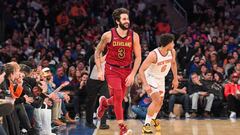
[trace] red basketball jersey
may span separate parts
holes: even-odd
[[[132,63],[133,45],[133,32],[130,28],[128,31],[127,36],[123,37],[119,36],[119,35],[116,30],[116,28],[112,28],[111,31],[112,37],[111,42],[107,44],[107,51],[106,62],[113,65],[122,66],[128,66]]]

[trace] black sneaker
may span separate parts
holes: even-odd
[[[109,129],[110,128],[109,125],[105,124],[101,124],[99,128],[100,129]]]

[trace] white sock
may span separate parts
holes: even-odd
[[[152,119],[156,119],[158,113],[154,113],[154,116],[153,114]]]
[[[145,124],[146,126],[146,124],[150,124],[152,119],[152,116],[146,115]]]

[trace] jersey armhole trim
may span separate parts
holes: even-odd
[[[134,45],[134,32],[132,31],[131,30],[132,34],[132,45]]]
[[[156,51],[154,50],[153,49],[154,54],[155,52],[156,58],[155,60],[157,61],[153,64],[156,64],[158,60],[158,56]]]
[[[111,44],[113,39],[113,29],[111,29],[111,38],[110,42],[107,43],[110,44]]]

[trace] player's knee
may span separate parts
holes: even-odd
[[[152,92],[152,90],[150,89],[145,91],[147,92],[147,94],[151,96]]]
[[[123,99],[122,95],[120,94],[115,94],[114,97],[115,102],[117,102],[121,103],[121,102]]]
[[[157,106],[162,105],[163,101],[163,98],[161,97],[157,98],[156,97],[155,101],[153,101]]]

